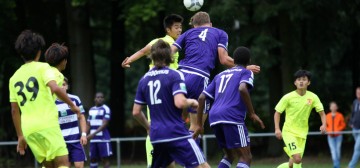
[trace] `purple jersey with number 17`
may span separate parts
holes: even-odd
[[[249,89],[253,88],[253,73],[245,68],[240,66],[238,66],[228,69],[216,75],[214,79],[207,88],[203,92],[206,96],[215,100],[209,112],[209,121],[211,126],[221,123],[226,124],[243,124],[246,116],[246,107],[238,89],[241,83],[246,83]]]
[[[152,143],[168,142],[191,137],[185,124],[181,117],[182,113],[182,110],[176,107],[174,101],[174,96],[178,94],[185,94],[187,93],[183,74],[179,71],[170,69],[167,67],[162,68],[158,68],[154,67],[145,74],[139,82],[135,99],[136,104],[144,105],[148,105],[150,112],[151,123],[150,128],[150,138]]]
[[[218,47],[221,47],[227,50],[228,36],[226,32],[220,29],[212,27],[197,27],[189,30],[182,34],[176,41],[173,45],[177,47],[180,50],[185,50],[185,56],[179,63],[179,68],[183,68],[195,71],[204,75],[208,77],[210,76],[210,72],[215,66],[218,55]]]

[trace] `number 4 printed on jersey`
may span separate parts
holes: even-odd
[[[207,35],[208,28],[207,28],[201,32],[198,36],[202,41],[205,41],[205,39]]]

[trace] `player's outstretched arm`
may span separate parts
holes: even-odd
[[[71,110],[72,111],[78,115],[79,118],[80,113],[80,109],[74,104],[68,96],[65,90],[59,87],[53,79],[52,81],[48,82],[47,85],[51,90],[52,93],[56,94],[57,97],[64,102],[67,103]]]
[[[149,135],[150,125],[147,119],[142,111],[141,112],[142,106],[138,104],[134,104],[133,107],[133,111],[132,113],[134,118],[147,130],[147,131]]]
[[[326,132],[326,115],[324,111],[323,111],[319,112],[319,114],[321,119],[322,125],[320,126],[320,130],[322,134],[325,134]]]
[[[198,99],[197,117],[197,121],[195,125],[193,136],[193,140],[194,139],[198,138],[199,134],[201,134],[203,131],[203,112],[204,110],[206,97],[205,94],[201,93]]]
[[[280,129],[280,115],[282,114],[276,111],[274,115],[274,119],[275,131],[275,135],[277,139],[281,140],[282,138],[282,133]]]
[[[86,145],[87,143],[87,136],[86,131],[87,133],[87,127],[86,120],[84,114],[80,114],[78,121],[79,120],[80,129],[82,134],[81,135],[80,142],[82,145]]]
[[[245,104],[250,118],[254,121],[252,122],[258,123],[263,130],[265,127],[262,120],[257,116],[253,108],[253,107],[247,85],[246,83],[241,83],[239,87],[239,92],[240,90],[241,97]]]
[[[227,50],[225,48],[219,47],[218,48],[218,54],[219,60],[221,64],[227,66],[229,68],[233,67],[235,66],[233,58],[231,58],[228,54]]]
[[[127,57],[123,60],[122,65],[123,68],[130,68],[130,64],[135,61],[139,59],[144,56],[149,54],[151,50],[151,45],[147,44],[149,45],[147,45],[129,57]]]
[[[96,134],[104,130],[107,126],[109,122],[109,120],[105,119],[103,119],[102,124],[101,126],[97,128],[94,132],[89,134],[87,137],[88,140],[93,138]]]
[[[17,102],[11,102],[11,109],[13,124],[14,124],[18,139],[17,152],[21,153],[20,154],[20,155],[24,155],[25,153],[25,149],[27,148],[27,144],[23,136],[23,133],[21,129],[21,119],[20,110],[18,105]]]
[[[256,74],[259,73],[260,73],[260,66],[256,65],[249,65],[245,68],[251,71]]]

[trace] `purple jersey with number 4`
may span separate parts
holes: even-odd
[[[192,70],[203,75],[210,76],[210,72],[215,66],[218,55],[218,47],[221,47],[227,50],[228,36],[226,32],[220,29],[212,27],[197,27],[189,30],[182,34],[176,41],[173,45],[177,47],[180,50],[185,50],[185,56],[179,63],[179,68],[183,68],[187,69]]]
[[[242,99],[238,88],[241,83],[246,83],[249,89],[253,88],[253,73],[245,68],[240,66],[238,66],[228,69],[216,75],[214,79],[207,88],[203,92],[206,96],[215,100],[209,112],[209,121],[211,126],[221,123],[230,124],[243,124],[246,116],[246,107]]]
[[[191,136],[186,128],[185,123],[181,118],[182,110],[176,107],[174,101],[174,96],[177,94],[185,94],[187,93],[184,81],[184,76],[180,71],[169,69],[168,67],[160,68],[155,67],[148,71],[142,78],[139,82],[137,91],[135,99],[136,104],[144,105],[148,105],[150,112],[151,123],[150,128],[150,138],[152,143],[170,142],[171,141],[187,138]]]

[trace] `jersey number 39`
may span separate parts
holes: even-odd
[[[27,102],[27,98],[24,92],[24,87],[27,89],[26,90],[26,91],[32,93],[32,96],[30,97],[30,101],[34,101],[36,98],[38,94],[39,89],[39,85],[37,79],[34,77],[30,77],[27,81],[25,85],[25,86],[23,85],[25,84],[21,81],[19,81],[14,84],[14,87],[18,87],[20,88],[17,94],[22,97],[22,101],[20,103],[21,106],[25,106],[23,105]]]

